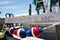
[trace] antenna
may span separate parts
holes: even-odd
[[[31,15],[31,3],[29,6],[29,15]]]

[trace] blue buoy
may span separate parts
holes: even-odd
[[[39,31],[42,32],[43,32],[43,27],[39,27]]]
[[[26,33],[25,29],[22,28],[19,33],[19,34],[21,38],[25,38],[26,37]]]
[[[26,32],[26,36],[32,36],[31,31],[32,30],[27,30]]]
[[[15,30],[14,26],[13,28],[12,26],[9,30],[9,33],[12,34],[13,34],[13,30]]]

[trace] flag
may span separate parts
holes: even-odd
[[[56,4],[58,0],[51,0],[52,5],[55,5]]]
[[[37,0],[37,2],[36,4],[36,0],[33,0],[33,4],[35,5],[37,9],[40,9],[41,5],[41,2],[38,2],[43,0]]]
[[[59,8],[60,6],[60,0],[59,1]]]
[[[36,5],[36,0],[33,0],[33,4]]]

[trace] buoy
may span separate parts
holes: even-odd
[[[39,28],[37,27],[32,27],[31,32],[32,30],[32,35],[35,37],[39,37],[40,35]]]
[[[27,30],[26,32],[26,36],[32,36],[31,31],[32,30]]]
[[[17,31],[19,30],[13,30],[13,34],[17,35]]]
[[[21,38],[19,34],[21,29],[23,29],[21,28],[19,29],[18,29],[17,33],[17,37]]]
[[[43,28],[41,27],[39,27],[40,34],[42,31],[43,33]]]
[[[26,33],[25,29],[21,28],[19,30],[18,28],[17,36],[21,38],[25,38],[26,37]]]
[[[26,33],[25,29],[21,29],[20,32],[20,36],[21,38],[25,38],[26,37]]]
[[[9,33],[12,34],[13,34],[13,30],[15,30],[14,26],[13,28],[12,26],[9,30]]]

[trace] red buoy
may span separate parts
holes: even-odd
[[[14,29],[13,34],[17,35],[17,31],[19,30],[15,30]]]
[[[39,28],[37,27],[33,27],[32,30],[32,35],[35,37],[39,37],[40,35]]]

